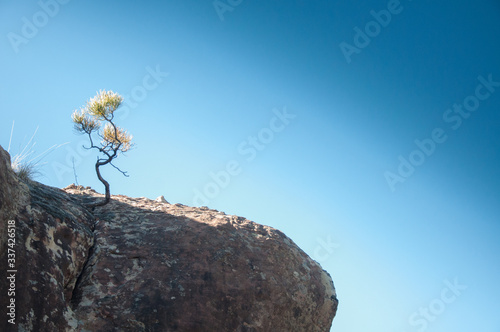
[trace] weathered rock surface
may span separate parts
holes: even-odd
[[[10,168],[7,154],[0,146],[0,214],[2,218],[0,258],[2,271],[6,271],[6,224],[9,219],[16,221],[16,327],[1,319],[0,331],[41,331],[219,331],[329,331],[338,303],[330,276],[279,230],[207,208],[195,208],[177,204],[170,204],[164,199],[131,198],[119,195],[113,196],[110,204],[90,212],[84,204],[102,197],[91,189],[73,185],[61,190],[33,182],[21,184]],[[0,287],[2,309],[7,307],[8,283],[1,282]]]
[[[73,296],[75,285],[87,259],[89,250],[94,244],[93,226],[94,218],[85,208],[78,204],[72,197],[61,190],[34,183],[27,185],[18,181],[10,166],[10,157],[0,146],[0,196],[2,200],[0,212],[2,226],[1,231],[0,264],[2,275],[0,286],[2,317],[0,324],[0,331],[58,331],[71,330],[77,327],[77,322],[69,304]],[[6,233],[8,220],[15,220],[15,267],[7,266],[7,258],[8,250]],[[15,299],[15,327],[8,322],[5,310],[11,298]],[[6,277],[15,274],[15,296],[8,296],[11,282],[6,282]],[[9,270],[17,270],[17,273],[5,273]]]

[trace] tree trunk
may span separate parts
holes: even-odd
[[[109,203],[110,199],[110,189],[109,184],[101,175],[99,167],[108,163],[109,162],[100,162],[99,159],[96,163],[95,167],[98,178],[104,185],[105,187],[105,199],[101,202],[95,203],[90,205],[91,209],[92,208],[100,206],[103,206]]]

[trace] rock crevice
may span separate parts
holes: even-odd
[[[89,247],[86,258],[81,269],[76,278],[73,289],[71,293],[71,297],[69,301],[71,309],[74,310],[78,305],[81,299],[81,293],[80,289],[84,273],[89,267],[89,263],[91,260],[91,256],[92,258],[94,253],[96,242],[95,236],[93,233],[93,244]],[[94,229],[91,231],[94,232]]]

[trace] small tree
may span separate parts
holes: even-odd
[[[81,134],[87,134],[90,141],[90,147],[83,147],[87,149],[97,149],[102,155],[97,157],[95,168],[98,179],[105,185],[105,200],[101,202],[92,204],[91,207],[102,206],[110,202],[110,193],[109,184],[102,176],[100,172],[100,167],[109,164],[128,177],[128,175],[113,164],[113,160],[118,156],[120,152],[124,153],[132,147],[132,136],[128,134],[125,130],[115,125],[114,121],[114,113],[121,104],[123,99],[120,95],[111,91],[100,90],[96,96],[88,101],[85,106],[73,112],[72,117],[76,131]],[[94,143],[93,136],[95,134],[101,139],[99,144]]]

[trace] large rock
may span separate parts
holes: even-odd
[[[2,200],[0,214],[16,221],[16,329],[3,319],[0,324],[0,330],[53,331],[304,331],[329,331],[338,303],[330,276],[279,230],[206,208],[195,208],[177,204],[173,205],[161,199],[132,198],[114,195],[110,204],[89,212],[84,205],[103,196],[90,189],[72,185],[62,190],[45,186],[36,182],[20,183],[8,165],[6,152],[0,147],[0,196]],[[2,235],[1,268],[6,272],[5,231]],[[2,309],[7,307],[7,284],[0,283]]]

